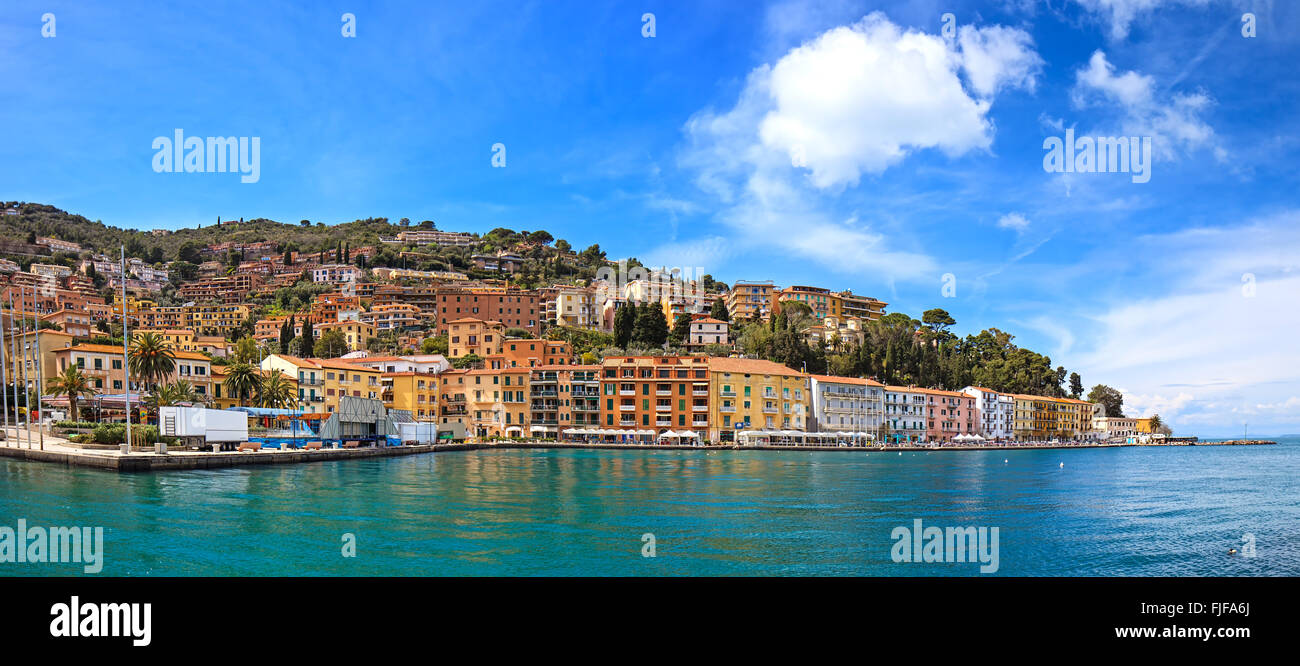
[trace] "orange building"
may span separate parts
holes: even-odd
[[[709,404],[709,358],[704,356],[666,357],[643,356],[639,357],[606,357],[601,363],[601,427],[634,430],[651,430],[658,434],[668,430],[687,430],[693,428],[707,428]]]

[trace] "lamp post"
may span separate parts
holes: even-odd
[[[124,389],[124,403],[126,418],[125,440],[120,449],[121,455],[129,454],[132,443],[131,421],[129,352],[128,348],[129,338],[127,315],[126,288],[126,268],[124,250],[124,246],[120,246],[120,252],[122,291],[121,307],[122,317]]]

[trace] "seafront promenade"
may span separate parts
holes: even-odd
[[[902,444],[863,446],[774,445],[742,446],[734,444],[699,446],[672,444],[590,443],[535,440],[472,442],[371,447],[207,452],[173,448],[163,455],[146,449],[123,454],[116,449],[88,449],[47,433],[42,449],[34,432],[29,449],[24,430],[9,428],[0,446],[0,457],[126,472],[185,470],[276,464],[288,464],[366,458],[404,456],[427,453],[489,449],[724,450],[799,450],[871,453],[953,451],[1113,448],[1156,446],[1186,446],[1182,444],[1140,444],[1089,442],[1067,443],[1010,443],[974,445]],[[1220,442],[1200,442],[1195,446],[1268,445],[1276,442],[1265,440],[1232,440]]]

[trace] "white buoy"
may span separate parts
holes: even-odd
[[[1004,463],[1008,463],[1009,461],[1008,459],[1004,459]]]
[[[1059,465],[1060,468],[1062,468],[1064,467],[1064,463],[1062,461]]]

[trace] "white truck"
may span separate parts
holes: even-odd
[[[248,416],[245,412],[218,410],[196,407],[163,406],[159,409],[160,435],[177,437],[184,445],[202,447],[210,445],[214,450],[231,449],[240,443],[248,440]]]

